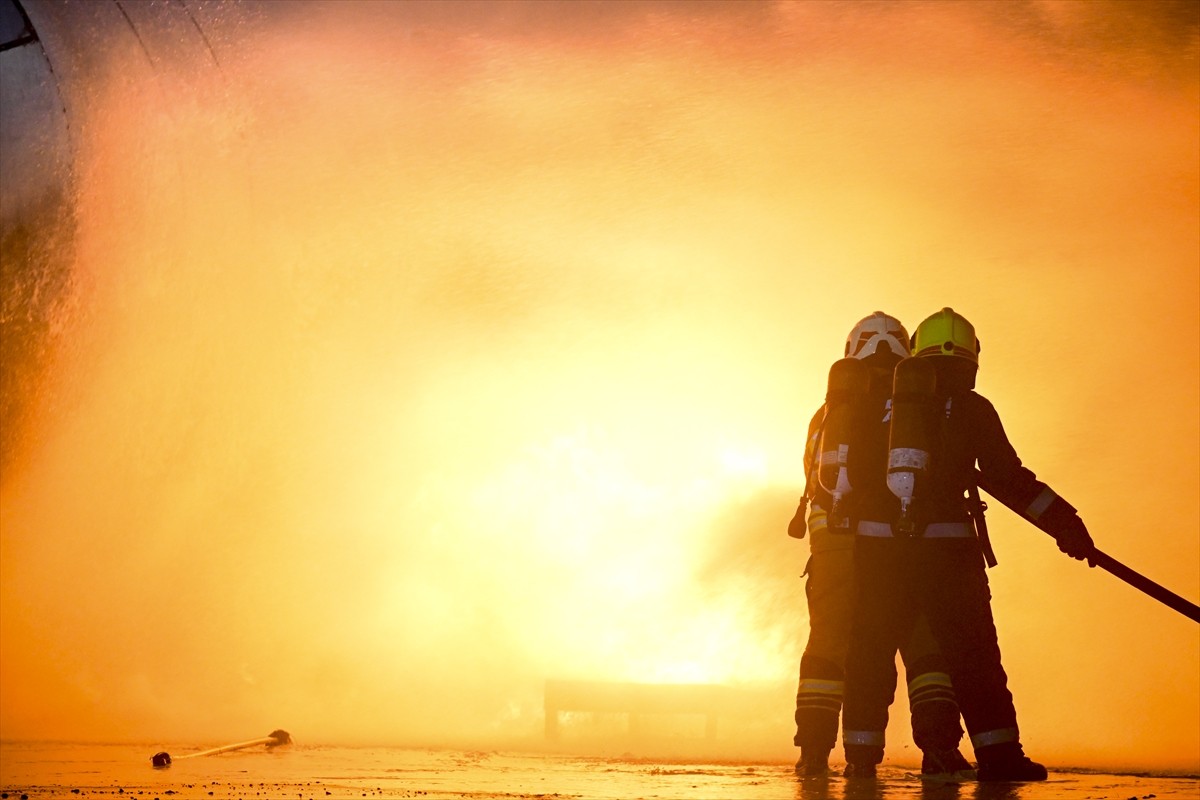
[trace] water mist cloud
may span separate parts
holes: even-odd
[[[594,3],[264,4],[225,8],[185,2],[207,40],[177,55],[155,38],[107,54],[108,79],[76,77],[76,249],[62,344],[42,387],[58,400],[35,420],[36,443],[3,479],[4,736],[188,739],[284,726],[302,741],[538,743],[542,680],[549,678],[770,683],[789,692],[807,622],[801,596],[804,547],[783,535],[801,485],[800,442],[849,323],[879,306],[912,321],[950,303],[978,322],[988,352],[982,389],[996,400],[1024,457],[1080,507],[1103,543],[1185,594],[1197,589],[1195,479],[1196,336],[1197,24],[1192,4]],[[993,579],[1003,643],[1026,729],[1057,758],[1108,764],[1123,752],[1057,725],[1058,708],[1091,709],[1088,729],[1139,724],[1123,699],[1081,702],[1124,671],[1099,650],[1108,636],[1140,648],[1176,694],[1146,698],[1165,764],[1186,763],[1196,738],[1178,705],[1200,704],[1186,632],[1155,616],[1160,645],[1142,638],[1127,591],[1071,569],[1036,535],[994,514],[1004,567]],[[1136,434],[1172,464],[1144,494],[1179,521],[1156,554],[1129,545],[1112,468]],[[1153,400],[1113,401],[1115,370],[1144,376],[1170,369]],[[1042,655],[1051,639],[1078,672],[1077,688],[1047,685]],[[1173,333],[1149,356],[1114,338],[1154,323]],[[789,708],[781,707],[771,756],[790,753]],[[1048,341],[1077,360],[1067,381]],[[1106,609],[1110,622],[1087,619],[1086,604]]]

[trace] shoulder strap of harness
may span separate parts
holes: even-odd
[[[826,418],[826,409],[824,405],[820,408],[821,421],[817,426],[815,432],[811,433],[806,444],[806,455],[804,464],[805,476],[805,486],[801,500],[806,504],[812,500],[814,494],[813,489],[813,475],[815,471],[820,441]]]
[[[998,564],[988,533],[985,516],[987,505],[980,497],[979,488],[974,480],[968,485],[968,512],[972,518],[986,563],[989,568],[994,567]]]

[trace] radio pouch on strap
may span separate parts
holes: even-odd
[[[985,516],[987,506],[980,496],[978,487],[975,483],[971,483],[968,488],[968,512],[973,521],[987,567],[995,567],[998,563],[989,539]]]

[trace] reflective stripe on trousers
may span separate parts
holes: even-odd
[[[928,672],[918,676],[908,684],[908,692],[911,708],[915,708],[923,703],[936,702],[945,702],[956,704],[955,697],[949,674],[942,672]]]
[[[853,745],[885,747],[885,733],[882,731],[859,731],[845,730],[843,733],[843,743],[846,745]]]
[[[806,711],[824,712],[833,714],[835,718],[840,714],[844,690],[844,681],[801,678],[796,699],[796,706],[797,714],[801,715]]]
[[[977,751],[981,748],[993,745],[1019,741],[1019,732],[1017,728],[1012,727],[981,732],[970,736],[973,749]]]
[[[798,695],[822,695],[831,698],[835,698],[840,702],[844,689],[844,681],[802,678],[799,683]]]

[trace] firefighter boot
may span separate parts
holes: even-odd
[[[848,744],[844,746],[847,762],[843,775],[847,778],[876,778],[876,766],[882,761],[883,753],[883,747],[871,745],[852,745]]]
[[[957,748],[952,748],[945,750],[924,750],[923,755],[921,774],[924,778],[938,778],[960,780],[971,780],[976,778],[976,770],[965,758]]]
[[[812,747],[802,747],[800,757],[795,766],[796,774],[805,777],[815,777],[828,775],[828,768],[829,750]]]
[[[1042,781],[1047,779],[1047,772],[1044,766],[1032,761],[1024,754],[1022,746],[1017,742],[1007,742],[981,747],[977,752],[978,764],[977,777],[980,782],[1011,782]]]

